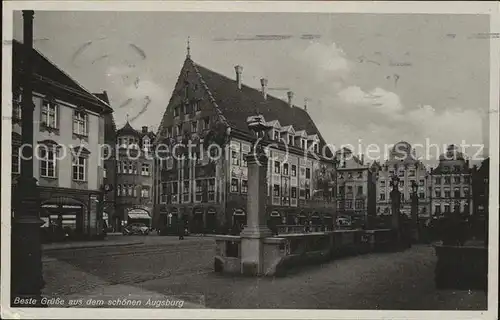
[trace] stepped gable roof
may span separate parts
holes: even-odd
[[[44,94],[49,93],[62,100],[78,105],[82,102],[86,103],[83,107],[87,108],[99,113],[104,113],[113,112],[113,110],[109,105],[109,101],[104,101],[86,89],[70,76],[38,51],[39,50],[33,49],[32,58],[34,81],[34,90]],[[14,39],[12,43],[13,82],[13,89],[16,85],[20,85],[20,76],[25,60],[25,51],[22,43]]]
[[[452,144],[447,147],[447,151],[439,156],[439,160],[442,161],[451,161],[462,160],[466,160],[464,154],[458,150],[458,147]]]
[[[268,94],[265,100],[261,91],[243,84],[239,90],[236,81],[209,69],[195,63],[190,58],[186,58],[191,61],[200,78],[204,83],[214,99],[221,114],[229,125],[235,129],[250,133],[246,121],[249,116],[262,115],[267,122],[277,120],[283,126],[287,126],[292,125],[296,132],[304,129],[308,135],[318,134],[321,142],[319,147],[322,148],[325,142],[315,124],[307,112],[301,107],[294,106],[290,107],[288,103],[280,99]]]

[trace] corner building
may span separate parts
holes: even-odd
[[[250,88],[242,83],[243,67],[235,66],[236,76],[231,79],[195,63],[188,54],[185,60],[171,98],[160,125],[156,142],[167,145],[172,150],[181,143],[191,142],[197,146],[192,148],[191,159],[180,159],[170,156],[159,160],[155,202],[155,223],[158,228],[173,227],[181,218],[192,233],[226,233],[235,225],[240,226],[246,224],[246,209],[248,193],[248,171],[246,159],[257,137],[247,126],[247,118],[259,115],[264,129],[257,134],[269,145],[267,214],[269,223],[276,225],[297,225],[312,224],[324,229],[333,227],[335,204],[333,196],[334,174],[333,157],[320,133],[305,108],[293,106],[293,93],[288,91],[288,101],[284,101],[267,94],[267,79],[261,79],[261,89]],[[214,147],[210,151],[203,147],[214,143],[223,146],[219,152]]]
[[[41,202],[40,217],[44,222],[42,226],[42,235],[50,235],[53,226],[60,226],[73,238],[77,239],[98,237],[102,234],[102,208],[99,204],[104,180],[104,167],[103,160],[100,156],[100,146],[104,143],[105,129],[105,120],[113,111],[109,104],[87,90],[34,48],[32,56],[33,72],[33,102],[34,106],[33,121],[34,144],[33,157],[33,177],[37,179]],[[12,91],[12,198],[14,211],[22,190],[17,190],[16,185],[21,173],[21,159],[20,154],[22,147],[21,105],[22,87],[21,77],[23,66],[26,62],[23,44],[13,40],[12,53],[13,60]]]

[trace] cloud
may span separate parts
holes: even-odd
[[[354,83],[347,86],[348,81],[355,82],[352,77],[353,72],[362,66],[353,63],[340,47],[334,43],[329,45],[316,43],[311,45],[297,57],[298,64],[294,69],[314,75],[305,86],[313,92],[315,97],[322,103],[312,107],[310,113],[327,141],[337,146],[349,144],[353,146],[356,152],[366,150],[366,146],[371,144],[379,146],[383,157],[385,148],[402,140],[415,144],[433,143],[439,146],[439,152],[444,151],[446,144],[480,144],[482,140],[482,123],[481,114],[475,110],[460,109],[456,106],[439,106],[439,108],[429,105],[405,105],[397,93],[385,89],[380,85],[365,89]],[[476,152],[469,148],[471,154]]]
[[[143,125],[152,126],[151,119],[157,119],[157,116],[152,116],[152,113],[157,112],[161,114],[169,99],[167,92],[160,84],[150,78],[146,71],[142,71],[139,67],[131,67],[124,65],[109,66],[107,70],[108,80],[112,92],[113,102],[115,109],[115,119],[118,124],[125,123],[127,114],[132,120],[132,125],[136,127]]]
[[[354,86],[350,86],[338,92],[337,96],[345,103],[361,109],[361,111],[379,112],[392,117],[397,115],[403,108],[400,99],[398,95],[380,88],[376,88],[368,92],[363,91],[360,87]]]

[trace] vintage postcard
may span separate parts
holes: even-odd
[[[500,30],[499,7],[496,2],[333,2],[241,1],[6,1],[3,7],[1,296],[2,318],[338,319],[496,319],[498,312],[498,266]]]

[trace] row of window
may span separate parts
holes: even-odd
[[[196,133],[200,131],[207,130],[210,128],[210,117],[205,117],[205,118],[198,120],[191,121],[189,126],[191,134],[192,133]],[[185,123],[181,123],[173,127],[167,127],[165,133],[166,137],[170,137],[179,136],[185,133],[186,132]]]
[[[131,161],[117,161],[117,173],[122,174],[138,174],[138,163]],[[143,176],[150,176],[151,174],[151,168],[150,164],[145,163],[141,163],[141,170],[140,174]]]
[[[150,196],[150,187],[130,184],[119,184],[121,185],[117,185],[117,196],[128,197],[137,197],[138,191],[139,189],[140,191],[140,197],[143,198],[149,198]]]
[[[241,180],[241,188],[240,185],[240,180],[238,179],[232,178],[231,181],[230,191],[233,193],[240,193],[246,194],[248,191],[248,181],[246,180]]]
[[[168,182],[162,183],[161,198],[162,203],[179,203],[179,195],[180,191],[179,188],[182,184],[182,196],[181,198],[183,203],[190,202],[190,197],[192,193],[191,187],[193,182],[185,179],[181,184],[177,181]],[[215,201],[215,178],[209,178],[207,179],[198,179],[194,181],[195,186],[194,199],[195,202],[199,202],[203,201],[204,194],[206,197],[206,201],[211,202]]]
[[[452,206],[449,204],[444,204],[443,206],[441,205],[439,204],[434,206],[434,214],[449,213],[451,212]],[[461,210],[461,206],[458,204],[454,206],[453,207],[453,212],[462,212]],[[470,210],[470,208],[468,204],[465,204],[463,207],[463,212],[464,212],[468,213]],[[444,209],[442,212],[442,206]]]
[[[458,176],[453,177],[453,178],[453,182],[456,184],[460,184],[462,181],[461,177],[459,176]],[[444,178],[444,183],[447,184],[451,184],[452,179],[451,179],[452,177],[446,176]],[[443,180],[442,177],[435,177],[435,184],[441,184]],[[468,176],[463,176],[463,184],[464,183],[470,183],[470,177]]]
[[[341,200],[337,202],[337,208],[340,209],[353,209],[353,201],[351,200]],[[354,202],[354,208],[360,210],[365,208],[365,201],[363,200],[357,200],[355,201]]]
[[[339,186],[338,189],[338,195],[341,196],[346,195],[344,194],[352,194],[353,192],[353,186],[347,186],[347,193],[346,192],[346,187],[344,186]],[[358,195],[362,195],[364,190],[363,186],[357,186],[357,193]]]
[[[200,111],[201,111],[198,101],[192,101],[191,103],[187,104],[181,104],[175,107],[174,108],[174,117],[179,117],[180,115],[191,114],[195,114]]]
[[[291,165],[291,169],[289,173],[289,165],[288,163],[284,163],[281,165],[280,161],[275,161],[274,164],[274,173],[276,174],[289,175],[293,177],[297,177],[297,166],[295,165]],[[301,176],[305,176],[306,180],[311,178],[311,169],[309,168],[300,167],[300,170]]]
[[[405,170],[399,170],[398,173],[398,177],[404,177],[407,171],[409,178],[410,177],[415,177],[416,175],[416,170],[412,169],[408,170],[408,171]],[[395,173],[395,171],[393,170],[389,170],[389,175],[394,175]]]
[[[386,181],[384,180],[380,180],[380,187],[385,187],[386,185]],[[425,181],[424,179],[420,179],[419,182],[419,186],[423,186],[425,185]],[[404,179],[399,181],[399,186],[402,187],[405,185]],[[416,180],[410,180],[409,183],[410,188],[415,181],[416,184]],[[387,186],[389,187],[390,185],[390,181]]]
[[[459,188],[455,188],[453,193],[453,197],[455,198],[459,198],[462,197],[462,194]],[[437,188],[434,191],[434,196],[438,198],[443,197],[443,193],[442,193],[441,189]],[[451,198],[452,192],[451,194],[451,190],[444,190],[444,198]],[[463,197],[469,197],[469,190],[468,188],[464,188],[463,191]]]
[[[420,213],[423,214],[427,213],[427,208],[425,207],[421,207],[420,209]],[[387,214],[388,213],[390,212],[390,209],[387,207],[383,209],[383,212]],[[377,208],[377,213],[381,213],[382,212],[382,208],[378,207]]]
[[[117,143],[120,148],[131,149],[140,149],[139,145],[139,141],[137,138],[133,137],[120,137],[117,139]],[[151,142],[150,137],[146,136],[142,139],[142,149],[147,152],[151,151]]]
[[[57,178],[58,161],[56,155],[56,150],[45,149],[41,148],[38,159],[39,163],[39,171],[40,177],[47,178]],[[77,181],[83,182],[87,181],[87,158],[83,156],[72,156],[72,180]],[[14,148],[12,154],[12,173],[16,174],[20,174],[20,167],[21,159],[19,155],[19,148]]]
[[[344,179],[345,176],[347,176],[347,179],[352,179],[353,177],[353,173],[351,172],[349,172],[346,174],[342,172],[341,171],[338,175],[339,180],[340,179]],[[356,177],[359,179],[363,178],[363,173],[362,171],[358,171],[357,173],[356,171]]]
[[[380,193],[379,195],[379,199],[380,201],[384,201],[388,199],[385,193]],[[424,199],[425,197],[425,192],[419,192],[418,194],[418,198],[420,199]],[[402,192],[400,196],[402,202],[405,202],[406,198],[404,194]]]
[[[53,129],[59,129],[59,125],[60,111],[59,106],[56,102],[47,100],[43,100],[41,108],[40,119],[40,124],[45,127]],[[82,136],[88,136],[88,126],[89,120],[88,115],[85,111],[81,110],[73,110],[73,117],[72,121],[73,125],[72,133]],[[21,95],[14,97],[13,106],[13,118],[21,120]]]

